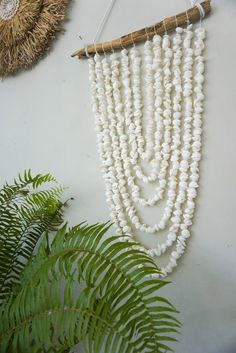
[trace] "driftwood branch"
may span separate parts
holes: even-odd
[[[175,16],[169,17],[162,21],[154,25],[125,35],[120,38],[102,43],[92,44],[85,48],[80,49],[71,55],[73,57],[77,56],[80,58],[85,58],[96,53],[112,52],[114,50],[123,48],[127,48],[133,45],[133,43],[138,43],[144,41],[148,38],[152,38],[156,34],[162,35],[175,29],[177,25],[181,27],[186,26],[188,19],[192,23],[199,21],[201,17],[199,10],[196,6]],[[211,0],[207,0],[201,3],[206,15],[210,14],[211,8]]]

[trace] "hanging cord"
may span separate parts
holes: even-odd
[[[96,44],[98,41],[105,26],[111,12],[114,6],[116,0],[111,0],[107,9],[100,23],[94,38],[93,43],[95,47],[95,51],[97,54],[96,48]],[[87,58],[91,57],[90,56],[88,52],[88,44],[84,42],[85,53]],[[114,53],[114,49],[112,47],[112,49]],[[104,49],[103,50],[104,52]],[[105,55],[105,52],[104,53]]]
[[[199,0],[190,0],[190,2],[193,7],[196,6],[198,9],[202,20],[205,16],[205,11],[202,5],[201,4],[200,2],[199,4]]]
[[[100,23],[94,38],[94,43],[97,43],[99,39],[106,24],[110,14],[114,6],[116,0],[111,0],[107,9]]]
[[[110,2],[106,11],[100,23],[94,38],[93,42],[94,44],[98,42],[99,39],[106,24],[112,10],[115,4],[116,0],[110,0]],[[198,9],[201,17],[201,21],[205,16],[205,11],[199,0],[190,0],[190,2],[193,7],[196,6]]]
[[[96,33],[94,39],[93,43],[97,43],[99,39],[106,24],[110,14],[115,4],[116,0],[110,0],[110,2],[106,11],[100,23]],[[201,18],[201,19],[205,17],[205,11],[199,0],[190,0],[190,2],[193,7],[195,6],[198,8]]]

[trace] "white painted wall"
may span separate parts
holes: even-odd
[[[236,55],[235,34],[236,0],[215,0],[213,14],[204,22],[208,31],[206,106],[204,121],[204,156],[201,166],[201,185],[192,239],[188,242],[188,250],[172,277],[173,283],[164,291],[181,311],[181,319],[184,325],[179,343],[175,345],[176,353],[236,353],[236,258],[235,254],[236,242],[236,186],[236,164],[235,160],[236,142],[236,72],[235,59]],[[20,171],[29,168],[34,172],[52,172],[62,184],[69,187],[67,194],[76,197],[68,212],[68,217],[72,224],[85,220],[91,222],[104,221],[110,218],[105,201],[104,187],[100,171],[95,138],[93,116],[90,107],[87,62],[70,58],[70,53],[81,46],[79,35],[84,36],[86,41],[91,42],[101,18],[108,4],[108,0],[80,0],[72,4],[65,34],[55,43],[52,52],[32,70],[7,79],[0,83],[1,130],[0,149],[1,181],[10,180]],[[153,0],[119,0],[106,27],[103,39],[109,39],[156,22],[167,16],[180,12],[189,5],[187,0],[176,1],[170,0],[161,1]]]

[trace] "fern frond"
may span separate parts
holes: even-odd
[[[57,182],[55,178],[50,174],[37,174],[37,175],[33,177],[31,174],[31,170],[27,170],[29,171],[24,171],[23,177],[20,173],[18,176],[18,180],[15,179],[15,185],[25,185],[23,186],[31,185],[35,189],[42,185],[43,184],[50,182]]]
[[[72,347],[81,342],[86,352],[93,353],[134,353],[149,352],[162,353],[172,351],[166,342],[176,341],[172,334],[177,333],[181,323],[176,319],[177,311],[169,301],[162,297],[156,295],[158,290],[168,283],[154,276],[161,274],[154,262],[141,250],[136,242],[121,242],[117,236],[107,238],[106,233],[110,225],[106,224],[89,226],[84,223],[69,230],[65,226],[59,230],[50,246],[46,237],[41,244],[38,255],[25,268],[21,289],[15,298],[12,298],[0,308],[0,352],[33,352],[57,350],[62,351]]]
[[[51,182],[55,183],[55,178],[49,174],[32,176],[30,170],[22,176],[19,176],[18,180],[15,180],[13,185],[5,184],[0,191],[0,304],[5,300],[12,290],[13,285],[18,284],[20,275],[25,265],[32,255],[34,249],[39,239],[45,231],[54,230],[62,223],[62,205],[60,198],[63,192],[63,188],[52,186],[47,189],[38,191],[37,187],[42,185],[46,182]]]
[[[1,211],[6,209],[13,201],[16,197],[19,200],[23,195],[23,197],[28,194],[29,190],[27,190],[27,187],[33,187],[31,188],[36,189],[39,187],[43,184],[52,182],[56,183],[56,179],[51,175],[49,174],[45,174],[43,175],[39,174],[33,177],[30,170],[24,172],[23,176],[19,174],[18,179],[14,179],[14,184],[10,185],[7,183],[1,188],[0,193],[0,214],[1,216]]]

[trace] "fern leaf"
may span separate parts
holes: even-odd
[[[40,237],[48,230],[55,230],[62,221],[62,205],[60,198],[63,192],[63,188],[53,186],[42,191],[36,188],[46,183],[52,182],[55,183],[55,178],[49,174],[32,176],[30,171],[25,171],[23,176],[19,175],[18,179],[14,181],[14,185],[5,184],[0,191],[0,285],[0,304],[5,300],[10,293],[13,287],[18,284],[20,275],[27,262],[31,257],[35,247]]]
[[[109,224],[89,226],[82,224],[68,231],[66,225],[59,230],[50,247],[45,237],[40,246],[38,254],[25,268],[22,286],[16,297],[12,297],[0,307],[0,352],[33,352],[44,351],[49,352],[53,350],[60,351],[74,347],[79,341],[83,346],[85,351],[91,353],[133,353],[148,352],[163,353],[172,350],[166,342],[171,342],[176,340],[174,336],[178,331],[180,323],[176,318],[177,311],[169,301],[156,294],[167,282],[153,277],[160,273],[154,262],[139,247],[137,243],[133,242],[127,243],[119,241],[119,236],[107,238],[106,234]],[[141,262],[143,267],[138,267]]]

